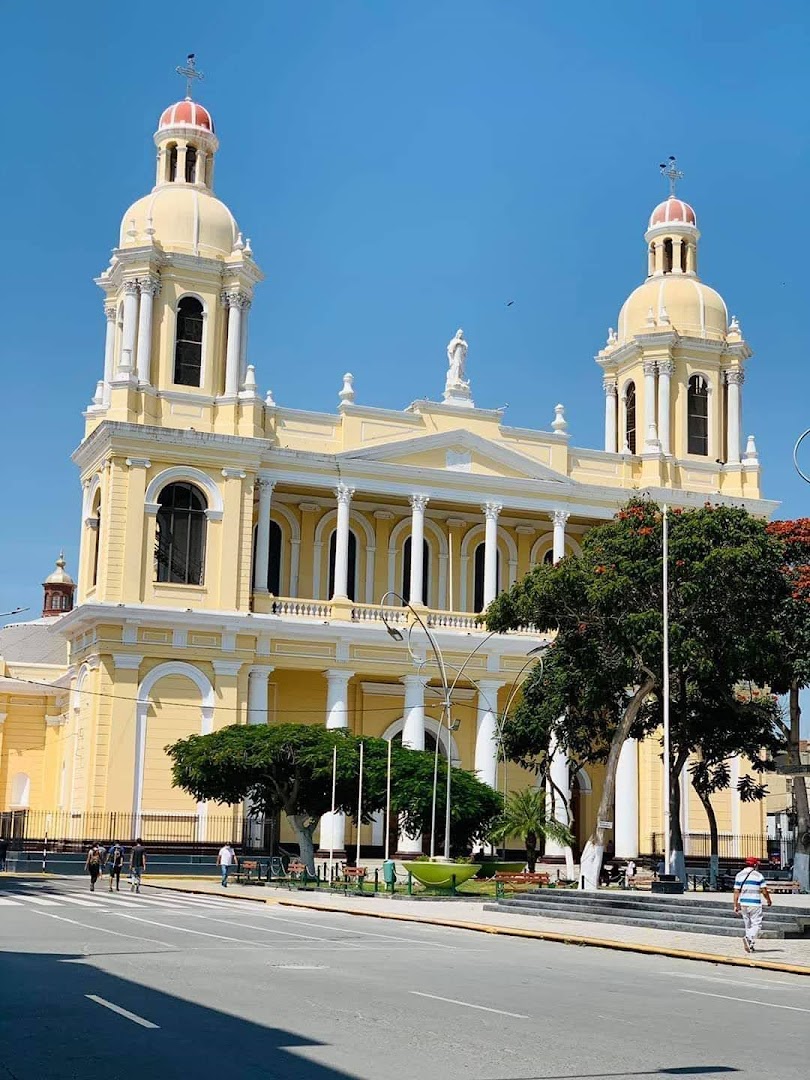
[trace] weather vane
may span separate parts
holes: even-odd
[[[186,99],[191,101],[192,95],[193,80],[203,80],[204,74],[196,69],[196,57],[193,53],[187,55],[187,63],[185,67],[178,66],[175,71],[186,79]]]
[[[659,166],[662,176],[666,178],[669,182],[670,192],[670,198],[675,196],[677,182],[685,175],[677,169],[675,156],[670,155],[667,162],[663,162]]]

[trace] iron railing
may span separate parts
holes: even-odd
[[[755,857],[776,867],[783,868],[792,862],[795,844],[791,838],[771,839],[762,834],[721,834],[718,838],[718,855],[721,860],[732,862],[740,862],[749,857]],[[707,862],[711,853],[711,839],[708,833],[690,833],[683,834],[685,860]],[[664,833],[651,833],[651,853],[653,857],[664,854]]]

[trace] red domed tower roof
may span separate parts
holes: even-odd
[[[190,99],[186,99],[169,106],[162,114],[159,121],[158,130],[178,126],[188,126],[197,128],[212,134],[215,132],[214,122],[209,112],[200,104]]]
[[[650,217],[648,227],[652,228],[659,225],[674,223],[696,226],[696,215],[694,209],[686,202],[672,195],[665,201],[656,206]]]

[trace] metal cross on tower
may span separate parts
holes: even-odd
[[[673,156],[669,156],[668,161],[660,164],[659,166],[662,176],[666,178],[669,182],[670,192],[670,198],[675,196],[677,182],[684,177],[683,172],[679,171],[676,166],[676,158]]]
[[[196,69],[196,57],[193,53],[187,55],[187,63],[185,67],[178,66],[175,71],[186,79],[186,100],[191,100],[192,96],[193,80],[203,80],[204,74]]]

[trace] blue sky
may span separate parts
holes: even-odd
[[[651,208],[666,192],[656,164],[672,152],[687,175],[680,190],[699,213],[702,277],[722,292],[755,351],[744,390],[744,427],[757,435],[767,496],[782,500],[785,517],[808,513],[810,490],[792,471],[791,443],[810,422],[807,328],[809,26],[808,10],[800,3],[679,4],[676,10],[640,2],[555,4],[533,0],[399,3],[323,0],[227,7],[200,0],[192,7],[168,2],[156,10],[95,3],[6,9],[0,50],[5,86],[4,157],[0,183],[6,256],[0,267],[4,304],[2,453],[6,508],[0,539],[0,608],[40,604],[40,583],[62,545],[74,570],[80,521],[79,484],[69,456],[82,436],[82,412],[103,369],[103,299],[91,280],[106,265],[125,207],[152,186],[156,117],[184,91],[173,69],[193,49],[206,76],[198,96],[212,111],[221,138],[215,189],[233,210],[267,276],[252,309],[250,342],[260,384],[283,405],[333,409],[345,370],[354,372],[358,401],[397,408],[443,390],[446,341],[462,325],[470,342],[468,368],[477,405],[507,407],[507,423],[547,427],[557,400],[565,403],[575,444],[601,446],[603,403],[600,375],[593,360],[623,300],[645,274],[644,227]]]

